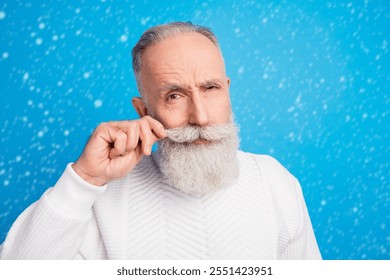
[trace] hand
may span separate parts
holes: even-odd
[[[164,138],[167,136],[166,132],[162,124],[149,116],[145,116],[140,119],[132,121],[122,121],[103,123],[96,128],[85,147],[83,152],[78,160],[72,166],[76,173],[92,185],[101,186],[111,181],[125,176],[136,166],[144,155],[150,155],[152,146],[155,142]]]

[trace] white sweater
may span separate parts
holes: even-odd
[[[114,181],[103,187],[94,187],[83,180],[74,172],[70,163],[54,187],[46,191],[41,198],[22,213],[13,225],[0,249],[1,259],[321,259],[320,255],[300,186],[297,180],[272,157],[238,152],[240,171],[237,183],[209,195],[190,195],[182,193],[166,184],[152,157],[146,157],[124,178]]]

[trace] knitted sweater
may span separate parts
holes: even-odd
[[[272,157],[238,152],[239,164],[239,178],[235,184],[206,195],[191,195],[183,193],[166,184],[152,157],[146,157],[124,178],[114,181],[103,187],[92,186],[79,177],[69,164],[61,177],[54,187],[47,190],[40,199],[24,211],[14,223],[0,249],[0,259],[321,259],[320,255],[300,186],[297,180]]]

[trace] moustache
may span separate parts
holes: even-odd
[[[166,129],[168,139],[174,142],[181,143],[189,143],[193,142],[197,140],[218,141],[231,137],[232,135],[236,135],[238,127],[233,123],[227,123],[225,124],[220,124],[216,125],[216,124],[205,126],[199,126],[189,125],[182,127]]]

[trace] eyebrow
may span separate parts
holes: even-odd
[[[164,93],[184,88],[182,86],[175,84],[171,84],[167,83],[165,84],[161,87],[159,88],[159,92],[162,93]]]
[[[204,88],[208,86],[213,85],[222,86],[223,82],[222,80],[218,79],[209,79],[211,80],[207,80],[204,82],[200,84],[201,88]]]
[[[179,90],[187,91],[188,89],[187,90],[188,87],[182,84],[169,83],[165,83],[159,88],[159,92],[162,93],[163,93]],[[200,84],[200,88],[205,88],[208,86],[213,85],[222,86],[223,83],[222,80],[218,79],[210,79],[205,81]]]

